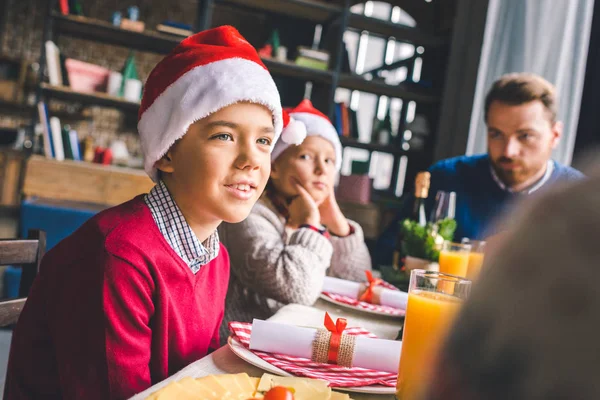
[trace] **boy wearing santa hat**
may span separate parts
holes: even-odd
[[[225,246],[235,244],[236,250],[231,256],[231,276],[224,322],[221,328],[221,339],[227,339],[227,321],[250,321],[254,318],[269,318],[282,304],[295,303],[311,305],[319,298],[325,275],[357,281],[365,281],[365,270],[371,270],[371,261],[360,225],[347,219],[340,209],[334,195],[334,182],[341,166],[342,148],[337,132],[327,117],[313,107],[309,100],[305,100],[289,112],[289,118],[284,114],[284,130],[273,151],[271,177],[265,193],[254,207],[249,217],[239,224],[224,224],[218,229]]]
[[[98,214],[47,254],[14,333],[5,390],[5,399],[62,398],[108,399],[129,397],[166,378],[217,347],[229,274],[229,257],[215,230],[222,221],[239,222],[247,216],[265,187],[270,172],[270,153],[283,125],[279,94],[271,77],[252,46],[233,27],[220,27],[188,37],[156,66],[147,80],[139,116],[138,126],[145,158],[145,170],[157,184],[148,194]]]

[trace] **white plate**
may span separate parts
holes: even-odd
[[[321,293],[320,298],[328,302],[335,304],[339,306],[371,314],[383,316],[391,318],[404,318],[404,315],[394,315],[379,311],[371,310],[344,303],[335,300]]]
[[[293,375],[267,362],[242,345],[238,340],[230,336],[228,339],[228,344],[233,353],[245,361],[270,373],[282,376],[293,376]],[[351,392],[377,394],[395,394],[396,388],[379,385],[371,385],[373,386],[351,387],[335,387],[334,390]]]

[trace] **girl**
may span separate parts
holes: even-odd
[[[220,237],[227,247],[236,250],[231,252],[231,271],[224,322],[221,328],[221,342],[228,338],[228,321],[250,321],[254,318],[269,318],[282,304],[295,303],[312,305],[320,295],[324,277],[328,275],[351,280],[364,281],[365,270],[371,270],[371,261],[361,227],[356,223],[345,218],[335,198],[334,187],[336,176],[340,169],[342,148],[337,132],[327,117],[313,107],[309,100],[304,100],[299,106],[290,111],[291,122],[287,125],[280,141],[276,144],[272,154],[272,169],[267,189],[246,220],[238,224],[223,224],[219,230]],[[298,130],[304,128],[308,136],[298,145],[292,145]]]

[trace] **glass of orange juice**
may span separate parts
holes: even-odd
[[[469,260],[469,253],[471,249],[471,245],[468,243],[453,243],[449,241],[445,241],[440,252],[439,259],[439,271],[444,273],[461,277],[466,277],[467,275]]]
[[[484,259],[484,255],[486,242],[484,241],[471,241],[467,239],[463,239],[462,243],[464,244],[467,243],[471,245],[471,249],[469,253],[469,257],[467,273],[466,277],[471,280],[476,280],[479,276]]]
[[[408,300],[403,331],[402,346],[397,387],[397,396],[399,400],[419,400],[427,389],[427,384],[430,380],[436,355],[454,318],[463,302],[469,295],[471,287],[471,281],[455,276],[433,271],[413,270],[410,279]]]

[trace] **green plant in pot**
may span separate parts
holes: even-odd
[[[409,274],[411,269],[423,269],[438,270],[437,264],[442,243],[446,240],[452,240],[456,227],[456,220],[447,218],[439,221],[433,224],[429,223],[425,226],[421,226],[418,222],[406,219],[401,223],[402,247],[402,252],[405,256],[404,263],[406,273]]]

